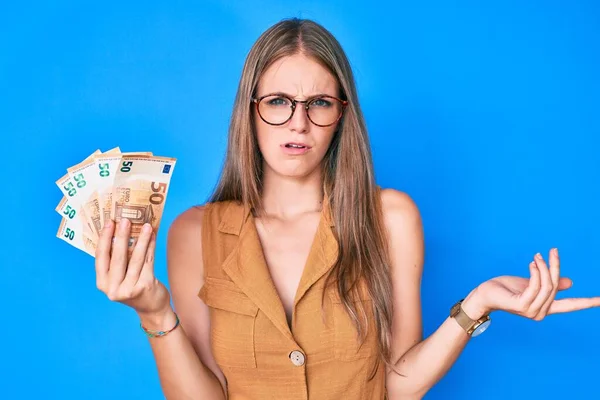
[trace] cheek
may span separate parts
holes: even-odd
[[[322,130],[318,132],[315,136],[315,141],[317,146],[319,150],[319,154],[325,154],[330,146],[334,136],[335,136],[335,128],[321,128]]]
[[[277,142],[278,132],[270,126],[259,126],[262,124],[257,124],[258,126],[256,127],[257,139],[258,145],[260,150],[263,155],[267,155],[275,150],[280,143]]]

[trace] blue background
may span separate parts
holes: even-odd
[[[1,231],[2,361],[0,365],[0,397],[10,399],[162,399],[152,354],[133,310],[109,300],[95,288],[93,259],[54,237],[60,218],[53,209],[62,197],[54,181],[97,148],[105,150],[118,145],[125,151],[147,151],[178,158],[157,247],[157,276],[166,282],[165,247],[167,229],[176,216],[191,205],[204,202],[216,182],[225,150],[228,119],[245,55],[260,33],[282,18],[296,16],[316,19],[337,35],[352,62],[371,137],[379,184],[409,192],[423,213],[427,253],[423,289],[425,334],[429,334],[445,319],[452,304],[482,281],[501,274],[525,275],[532,256],[556,246],[561,250],[563,274],[575,280],[570,296],[600,295],[600,274],[598,270],[600,182],[600,9],[594,1],[416,2],[381,5],[343,1],[163,2],[5,2],[0,8],[0,113],[4,178],[5,225]],[[600,310],[594,309],[535,322],[498,312],[489,331],[471,342],[448,375],[428,394],[427,399],[525,399],[600,398],[598,378]]]

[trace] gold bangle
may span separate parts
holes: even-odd
[[[175,313],[176,318],[176,322],[174,326],[170,329],[166,331],[154,331],[146,329],[140,322],[140,326],[143,331],[146,335],[147,337],[152,338],[157,337],[161,337],[165,336],[174,330],[180,325],[180,321],[177,314]]]

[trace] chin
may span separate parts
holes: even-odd
[[[301,179],[306,178],[314,174],[319,172],[317,166],[298,165],[294,166],[288,165],[277,165],[275,166],[267,166],[267,170],[269,170],[269,172],[282,177],[289,178]]]

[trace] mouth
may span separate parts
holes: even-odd
[[[305,149],[307,150],[311,148],[311,147],[303,143],[291,142],[283,145],[282,146],[289,149]]]
[[[302,155],[308,152],[311,148],[311,146],[307,145],[307,144],[299,142],[287,142],[289,143],[282,144],[281,147],[285,154],[292,156],[297,156]]]

